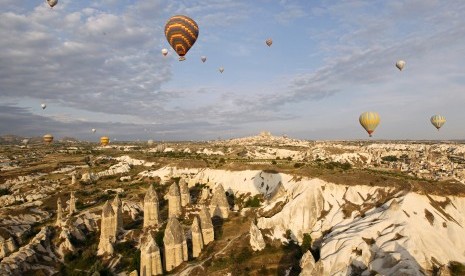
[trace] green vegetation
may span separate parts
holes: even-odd
[[[2,188],[1,190],[0,188],[0,196],[6,195],[10,195],[11,193],[11,191],[10,190],[6,188]]]
[[[390,155],[388,156],[383,156],[381,159],[386,162],[394,162],[398,161],[398,158],[395,156]]]
[[[255,197],[250,198],[245,202],[244,206],[245,208],[250,207],[260,207],[260,196],[258,195],[253,196]]]
[[[347,162],[343,163],[339,162],[332,162],[334,161],[326,163],[325,162],[324,167],[327,169],[333,170],[338,168],[344,170],[348,170],[352,168],[352,166],[351,164]]]
[[[302,254],[303,254],[309,250],[311,249],[312,238],[311,238],[310,234],[306,233],[303,235],[303,239],[301,247]]]
[[[305,165],[304,163],[295,163],[294,166],[294,168],[299,168]]]
[[[459,262],[455,261],[451,261],[449,264],[449,269],[451,273],[452,276],[454,276],[465,275],[465,265]]]
[[[117,243],[114,248],[116,253],[121,254],[122,258],[121,261],[118,266],[125,270],[131,271],[135,270],[139,270],[140,266],[140,250],[137,250],[136,245],[134,241],[124,241],[126,242]]]

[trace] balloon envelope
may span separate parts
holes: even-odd
[[[44,109],[46,108],[46,104],[42,103],[44,104],[41,104],[41,108]]]
[[[404,62],[406,61],[400,60],[396,62],[396,66],[401,72],[404,67],[406,63]]]
[[[161,51],[164,57],[165,56],[168,54],[168,50],[165,48],[161,50]]]
[[[380,121],[379,114],[375,112],[365,112],[361,114],[359,118],[359,121],[362,126],[368,133],[371,138],[372,136],[372,134],[378,125]]]
[[[47,134],[43,136],[43,142],[46,144],[50,144],[53,140],[53,136],[51,134]]]
[[[92,132],[95,133],[96,131],[95,127],[94,129],[93,127]]]
[[[100,138],[100,142],[102,146],[104,146],[108,145],[109,141],[110,141],[109,137],[105,136],[103,136]]]
[[[170,18],[167,22],[165,26],[165,34],[166,38],[171,46],[180,57],[179,61],[180,60],[184,60],[184,57],[196,41],[199,33],[199,29],[197,23],[192,19],[184,15],[175,15]]]
[[[58,0],[47,0],[47,2],[52,9],[58,2]]]
[[[224,68],[222,67],[220,67],[219,70],[220,73],[223,73],[224,72]]]
[[[433,115],[430,120],[433,125],[434,126],[439,130],[444,124],[446,121],[445,117],[440,115]]]
[[[202,62],[205,62],[207,60],[206,56],[202,56],[201,59]]]
[[[266,44],[269,46],[271,46],[273,42],[271,38],[270,38],[266,40]]]

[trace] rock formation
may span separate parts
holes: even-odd
[[[178,185],[174,182],[170,187],[166,197],[168,201],[168,216],[169,218],[174,217],[178,217],[182,212],[180,191]]]
[[[201,192],[201,195],[198,201],[199,204],[205,204],[207,201],[210,195],[210,192],[208,188],[203,188]]]
[[[193,221],[191,228],[192,238],[192,253],[194,258],[198,257],[200,254],[203,248],[204,242],[203,244],[202,232],[199,221],[198,217],[196,216]]]
[[[153,186],[154,185],[150,185],[149,189],[148,189],[144,198],[144,222],[143,226],[144,228],[149,227],[154,227],[158,225],[159,221],[159,203],[157,194]]]
[[[210,203],[210,213],[212,217],[217,216],[224,219],[228,218],[229,214],[229,203],[228,203],[224,188],[223,188],[222,184],[218,184],[215,188],[213,194],[213,196]]]
[[[184,207],[189,204],[190,204],[190,195],[188,186],[187,181],[183,178],[181,178],[179,182],[180,191],[181,201],[181,206]]]
[[[170,271],[181,264],[184,261],[188,261],[188,253],[187,244],[184,233],[182,227],[179,222],[176,218],[169,218],[168,222],[165,230],[163,242],[164,240],[165,267],[166,271]]]
[[[158,246],[150,233],[148,233],[142,240],[141,246],[140,269],[140,275],[143,276],[162,275],[163,273],[162,265],[161,260],[160,250]]]
[[[75,213],[76,211],[76,204],[75,206],[76,200],[74,194],[74,192],[71,192],[69,203],[69,214],[71,215]]]
[[[98,247],[98,255],[102,255],[106,253],[109,254],[113,254],[114,250],[112,244],[116,241],[116,237],[117,233],[116,226],[117,223],[115,213],[110,203],[107,200],[103,207],[102,211],[101,228],[100,239]]]
[[[76,173],[73,173],[71,177],[71,185],[75,185],[76,183]]]
[[[200,226],[201,228],[203,241],[205,245],[206,245],[213,241],[214,239],[214,229],[211,217],[209,211],[208,211],[206,206],[202,206],[200,212],[199,211],[200,222]]]
[[[128,275],[131,276],[138,276],[138,272],[139,271],[135,270],[133,271]]]
[[[266,246],[264,239],[260,230],[255,224],[253,221],[251,224],[250,232],[249,230],[250,236],[250,244],[254,252],[255,251],[259,251],[263,250]]]
[[[15,241],[14,241],[13,237],[8,237],[10,238],[6,239],[0,235],[0,258],[3,258],[7,256],[11,253],[17,250],[18,248]]]
[[[310,251],[307,251],[302,257],[300,263],[301,271],[300,276],[313,276],[316,265],[313,256]]]
[[[116,195],[112,203],[112,207],[115,215],[116,226],[116,233],[117,233],[123,230],[122,208],[122,202],[120,198],[119,199],[119,194],[116,194]]]
[[[62,209],[61,198],[58,198],[57,201],[57,218],[56,225],[61,225],[62,221]]]

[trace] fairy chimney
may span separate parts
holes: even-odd
[[[122,208],[122,202],[117,193],[116,195],[111,205],[112,205],[113,210],[115,215],[115,219],[116,225],[115,224],[116,229],[116,233],[117,233],[123,230]]]
[[[62,221],[62,209],[61,198],[58,198],[57,201],[57,216],[56,225],[61,225]]]
[[[213,195],[210,204],[210,213],[212,217],[217,216],[223,219],[224,219],[228,218],[229,214],[229,204],[227,200],[226,194],[222,184],[218,184],[214,189]]]
[[[159,203],[157,194],[153,186],[154,185],[150,185],[148,189],[144,198],[144,222],[143,226],[144,228],[149,227],[154,227],[158,225],[159,221]]]
[[[190,204],[190,195],[188,186],[187,181],[183,178],[181,178],[179,182],[180,190],[181,202],[181,206],[184,207],[189,204]]]
[[[177,184],[173,183],[170,187],[166,197],[168,200],[168,216],[169,218],[174,217],[178,217],[182,212],[180,190]]]
[[[197,216],[195,216],[191,227],[192,239],[192,245],[193,257],[195,258],[199,256],[203,248],[203,246],[202,229],[201,231],[199,220]]]
[[[145,276],[162,275],[163,273],[160,250],[154,239],[149,232],[142,240],[140,262],[140,275]]]
[[[204,244],[206,245],[213,241],[214,239],[214,229],[211,217],[209,212],[206,206],[203,205],[199,213],[200,221],[200,226],[202,234]]]
[[[69,205],[69,214],[72,215],[76,212],[76,201],[75,197],[74,192],[71,192],[70,196]]]
[[[108,254],[112,255],[114,251],[113,244],[116,240],[116,234],[117,236],[116,227],[116,216],[110,203],[107,200],[102,209],[101,227],[100,239],[98,247],[98,255]]]
[[[181,264],[184,261],[188,261],[188,253],[187,244],[183,229],[179,222],[176,218],[173,217],[168,220],[168,222],[165,230],[163,242],[164,240],[165,267],[166,271],[170,271]]]

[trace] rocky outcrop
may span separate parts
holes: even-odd
[[[14,237],[10,237],[6,239],[0,235],[0,259],[5,257],[7,256],[18,249],[18,248],[14,239],[12,238]]]
[[[116,217],[112,207],[110,203],[107,200],[102,209],[102,215],[101,224],[100,231],[101,229],[100,239],[98,247],[98,255],[108,254],[112,255],[114,252],[113,244],[116,240],[117,231],[116,230]]]
[[[159,221],[159,203],[157,194],[153,186],[154,185],[150,185],[149,189],[148,189],[144,198],[144,222],[143,226],[144,228],[149,227],[155,227],[158,225]]]
[[[200,225],[199,220],[197,216],[195,216],[191,227],[192,245],[192,254],[194,258],[198,257],[200,254],[202,250],[204,245],[202,235],[202,231]]]
[[[119,194],[116,194],[116,195],[112,203],[112,207],[115,215],[116,226],[116,232],[117,234],[123,230],[123,226],[122,209],[122,202],[120,198],[119,199]]]
[[[164,236],[165,262],[165,267],[166,271],[170,271],[177,267],[184,261],[188,261],[188,253],[187,244],[184,232],[182,227],[179,222],[176,218],[169,218],[165,231]]]
[[[166,196],[165,197],[168,201],[168,216],[169,218],[174,217],[178,217],[182,212],[181,199],[180,190],[177,184],[173,183],[170,187],[168,192]]]
[[[206,206],[201,206],[201,208],[199,213],[201,232],[202,230],[202,236],[204,244],[205,245],[209,244],[210,242],[214,241],[214,228],[210,214]]]
[[[76,212],[76,201],[75,197],[74,192],[71,192],[70,196],[69,205],[69,214],[72,215]]]
[[[73,173],[71,176],[71,185],[75,185],[76,183],[76,173]]]
[[[250,244],[251,246],[253,251],[259,251],[263,250],[266,246],[263,236],[260,230],[255,224],[256,223],[252,222],[251,225],[249,232],[250,236]]]
[[[214,189],[213,196],[210,203],[210,213],[212,217],[217,216],[223,219],[224,219],[228,218],[229,214],[229,205],[224,188],[222,184],[218,184]]]
[[[302,257],[300,263],[301,271],[300,276],[313,276],[315,275],[314,272],[316,266],[314,258],[310,251],[307,251]]]
[[[57,201],[57,216],[56,225],[58,226],[62,224],[62,218],[63,214],[61,213],[63,213],[62,208],[61,198],[58,198]]]
[[[181,201],[181,206],[184,207],[190,204],[190,195],[187,180],[186,182],[185,178],[181,178],[179,182],[180,191]]]
[[[142,239],[141,246],[140,269],[140,275],[143,276],[162,275],[163,273],[160,250],[154,239],[150,233],[146,233],[148,234]]]

